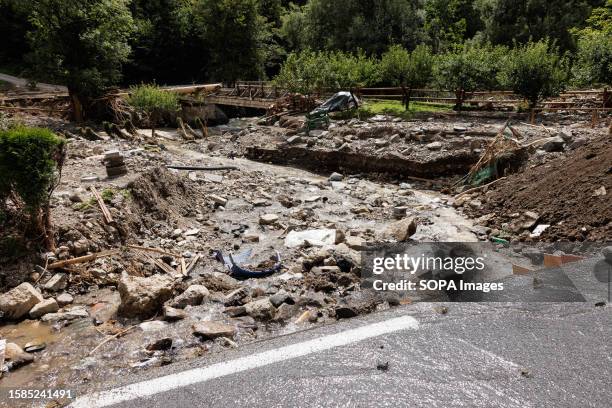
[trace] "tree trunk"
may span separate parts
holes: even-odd
[[[43,222],[44,232],[45,246],[48,251],[55,251],[56,248],[51,218],[49,202],[44,206],[43,210]]]
[[[75,121],[79,122],[83,122],[84,119],[83,114],[83,106],[80,98],[77,93],[76,94],[73,90],[69,90],[70,97],[73,110],[73,117]]]
[[[456,110],[461,113],[463,101],[465,97],[465,92],[463,89],[459,88],[460,89],[457,89],[455,93],[456,95],[456,101],[455,110]]]
[[[408,88],[407,96],[406,99],[406,103],[405,110],[408,111],[409,111],[410,106],[411,94],[412,91],[411,88]]]

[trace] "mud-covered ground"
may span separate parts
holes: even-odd
[[[382,117],[372,119],[333,121],[329,130],[315,130],[309,135],[297,134],[290,124],[258,125],[255,119],[233,120],[229,125],[212,128],[207,138],[185,141],[175,129],[158,130],[154,139],[146,129],[134,140],[113,139],[99,131],[104,140],[90,141],[77,136],[70,139],[62,181],[52,197],[52,211],[59,249],[33,258],[39,265],[21,261],[2,267],[1,284],[4,292],[27,281],[47,300],[56,299],[58,304],[41,316],[26,315],[0,326],[0,337],[23,348],[31,345],[33,362],[3,374],[2,386],[23,388],[43,382],[60,388],[75,384],[95,384],[97,379],[198,357],[248,342],[418,300],[361,292],[360,249],[369,241],[477,241],[503,236],[512,240],[525,238],[525,229],[513,231],[495,223],[489,214],[502,206],[511,212],[540,211],[541,221],[564,222],[562,218],[550,218],[536,203],[537,182],[558,172],[573,181],[566,161],[576,157],[598,160],[592,171],[605,174],[595,180],[588,175],[580,179],[585,192],[606,187],[606,194],[593,195],[595,201],[609,194],[609,148],[606,128],[590,129],[586,123],[547,123],[546,127],[514,123],[526,145],[562,133],[569,136],[555,152],[534,148],[519,174],[507,177],[508,182],[520,177],[535,190],[524,197],[507,193],[509,184],[467,195],[460,203],[453,197],[466,188],[455,184],[477,160],[506,121],[494,119],[462,119],[443,117],[408,122]],[[243,268],[259,271],[275,267],[279,255],[282,267],[266,277],[239,280],[228,275],[228,268],[214,257],[216,251],[233,255]],[[108,180],[102,162],[105,152],[116,150],[123,154],[129,174]],[[104,254],[95,260],[46,271],[45,267],[56,262],[95,253]],[[233,170],[196,171],[166,169],[167,165],[196,166],[236,166]],[[93,185],[101,194],[113,220],[108,224],[90,191]],[[608,207],[593,207],[607,222],[598,238],[610,239]],[[51,126],[76,136],[75,127],[56,120]],[[568,192],[560,187],[545,194],[562,196]],[[596,156],[585,158],[590,145]],[[575,207],[557,206],[569,214]]]

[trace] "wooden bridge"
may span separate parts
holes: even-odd
[[[288,92],[277,87],[268,82],[254,81],[238,81],[233,88],[221,88],[206,97],[206,103],[221,105],[243,107],[261,109],[268,109],[274,104],[276,100],[287,95]]]

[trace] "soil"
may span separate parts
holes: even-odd
[[[491,219],[490,226],[500,228],[503,224],[511,221],[513,214],[533,211],[540,215],[538,223],[552,225],[542,234],[541,239],[549,241],[562,240],[577,240],[602,241],[609,240],[612,235],[612,201],[609,197],[612,193],[612,138],[608,135],[602,135],[566,156],[526,169],[522,172],[514,174],[494,185],[486,194],[487,199],[482,208],[474,213],[485,214],[495,213],[496,217]],[[594,193],[603,186],[606,191],[606,195]]]

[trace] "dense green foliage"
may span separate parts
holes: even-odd
[[[472,44],[465,44],[448,53],[439,55],[435,65],[435,81],[438,86],[443,89],[453,90],[462,89],[466,91],[472,91],[480,89],[492,90],[501,88],[497,78],[498,72],[505,63],[505,59],[508,51],[506,47],[500,46],[493,47],[489,45],[479,46]]]
[[[519,95],[523,96],[530,103],[530,107],[534,107],[541,99],[559,94],[567,84],[568,72],[568,65],[565,58],[559,56],[557,48],[544,42],[530,43],[513,49],[504,64],[499,75],[502,83]]]
[[[499,57],[503,50],[531,42],[552,41],[561,53],[568,52],[574,84],[584,86],[610,83],[609,48],[612,23],[612,2],[608,0],[581,0],[559,1],[535,0],[300,0],[0,0],[0,34],[5,41],[0,52],[0,71],[18,73],[28,66],[37,79],[68,84],[72,91],[86,96],[98,94],[106,87],[147,82],[170,84],[195,82],[269,79],[279,75],[278,82],[291,83],[293,89],[312,89],[368,83],[397,84],[397,78],[372,73],[372,59],[379,59],[395,44],[411,54],[420,45],[428,46],[435,56],[434,83],[447,88],[473,89],[498,87]],[[296,67],[302,62],[325,61],[324,67]],[[339,67],[342,72],[336,74],[322,73],[345,61],[350,68]]]
[[[263,74],[264,55],[262,51],[263,37],[262,27],[266,21],[258,13],[257,0],[201,0],[196,10],[197,20],[202,29],[202,38],[210,55],[209,74],[212,80],[234,81],[241,78],[261,78]]]
[[[132,31],[133,21],[127,5],[127,0],[52,0],[35,0],[29,15],[33,28],[29,35],[32,51],[30,58],[32,70],[37,77],[66,84],[72,93],[85,97],[97,96],[106,87],[115,83],[120,79],[122,64],[127,61],[130,51],[128,40]]]
[[[578,48],[574,63],[573,72],[574,82],[580,86],[584,86],[596,84],[612,84],[612,0],[607,0],[605,7],[595,8],[588,19],[584,28],[572,30],[574,34],[578,39]]]
[[[299,53],[293,53],[288,56],[274,82],[279,86],[292,91],[306,94],[319,93],[325,90],[334,90],[345,89],[360,86],[368,86],[374,84],[377,80],[377,68],[374,60],[365,56],[362,51],[354,55],[349,53],[305,50]]]
[[[47,129],[18,126],[9,130],[0,131],[0,205],[4,204],[7,199],[14,194],[22,200],[26,210],[32,215],[36,215],[41,208],[48,202],[50,190],[57,180],[58,165],[62,160],[64,141]]]

